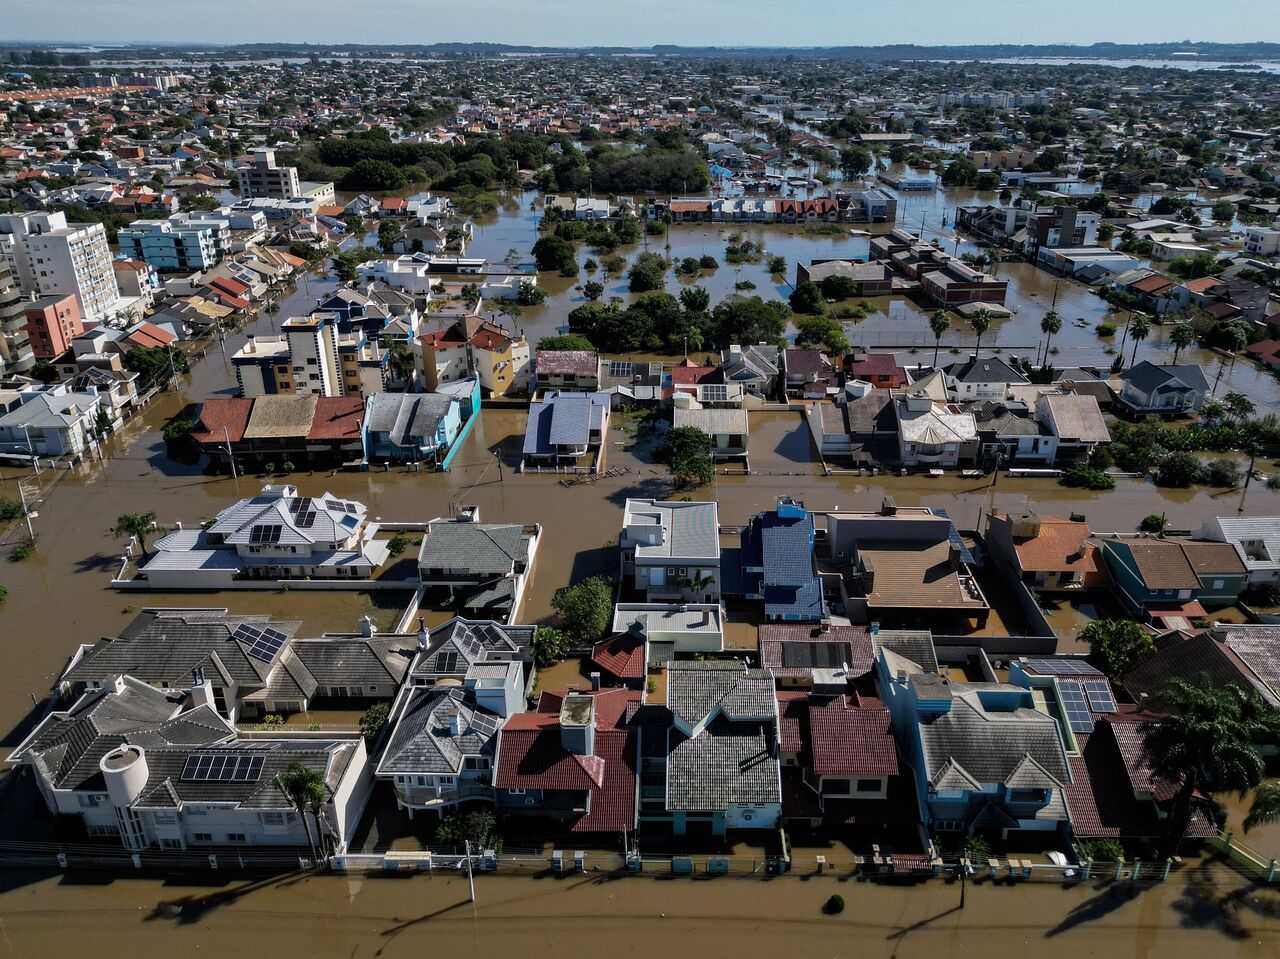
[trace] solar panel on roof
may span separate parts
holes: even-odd
[[[1066,714],[1068,723],[1072,731],[1078,733],[1088,733],[1093,731],[1093,720],[1086,704],[1084,692],[1079,682],[1074,680],[1060,680],[1058,684],[1061,703]]]
[[[1031,658],[1027,659],[1027,665],[1037,673],[1041,675],[1061,675],[1102,676],[1099,671],[1081,658]]]
[[[260,777],[265,757],[258,755],[242,755],[234,753],[201,753],[188,756],[181,777],[183,781],[225,781],[248,782],[257,781]]]
[[[477,712],[473,712],[471,719],[471,726],[479,733],[486,736],[492,735],[497,730],[497,722],[495,717]]]
[[[451,650],[446,650],[437,654],[435,671],[441,673],[450,673],[455,671],[457,667],[458,657],[457,651]]]
[[[714,402],[717,401],[727,401],[728,397],[728,393],[727,386],[720,384],[703,385],[703,396],[705,400]]]
[[[261,631],[258,627],[248,624],[241,624],[236,626],[232,634],[233,639],[251,645],[261,637]]]
[[[1110,713],[1117,711],[1117,705],[1108,681],[1104,679],[1085,679],[1081,681],[1086,694],[1090,709],[1095,712]]]
[[[308,512],[296,514],[296,525],[301,529],[308,529],[313,527],[318,514],[315,510],[306,511]]]
[[[279,542],[282,530],[282,526],[278,524],[257,524],[252,527],[250,537],[250,544],[267,544]]]
[[[311,497],[301,497],[293,500],[290,505],[290,510],[295,516],[302,514],[311,510],[313,501]]]
[[[612,377],[631,377],[633,374],[634,367],[632,362],[624,361],[611,361],[608,374]]]
[[[248,651],[249,655],[269,663],[279,651],[286,639],[286,635],[278,630],[268,628],[262,630],[252,643]]]

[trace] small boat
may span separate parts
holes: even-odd
[[[979,469],[967,469],[959,471],[959,475],[964,478],[979,478],[984,475],[983,471]]]
[[[934,468],[928,469],[928,474],[930,478],[940,478],[945,475],[943,469]]]

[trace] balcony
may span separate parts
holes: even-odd
[[[453,786],[421,786],[397,783],[394,788],[399,803],[416,808],[434,808],[470,800],[494,802],[496,792],[492,786],[476,783],[464,783]]]

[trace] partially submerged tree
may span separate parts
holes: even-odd
[[[162,528],[157,523],[157,514],[153,512],[134,512],[122,514],[118,517],[113,532],[119,536],[127,536],[136,538],[144,558],[148,556],[146,538],[154,533],[164,532]]]
[[[323,773],[308,767],[300,762],[295,762],[276,775],[276,784],[301,816],[313,859],[319,859],[319,837],[314,835],[308,813],[314,815],[318,833],[322,806],[329,795]]]
[[[1155,648],[1151,635],[1136,622],[1124,619],[1107,619],[1090,622],[1080,634],[1080,639],[1090,645],[1090,657],[1096,666],[1109,677],[1118,678],[1140,657]]]

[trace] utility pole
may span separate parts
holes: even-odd
[[[226,447],[228,454],[233,481],[238,478],[234,455],[230,442],[228,429],[225,423],[222,428],[224,433],[224,438]]]
[[[966,891],[967,881],[968,851],[967,845],[964,848],[960,864],[961,891],[960,904],[961,909],[965,908]]]
[[[499,477],[500,479],[500,483],[505,483],[505,475],[501,458],[500,451],[497,449],[493,449],[493,454],[498,466]]]
[[[1250,460],[1245,477],[1241,492],[1240,504],[1237,511],[1242,513],[1244,510],[1245,497],[1253,475],[1257,456],[1257,444],[1250,444]]]
[[[470,841],[468,838],[465,842],[468,878],[470,894],[470,900],[473,904],[476,900],[471,853],[471,846]]]
[[[17,485],[19,490],[23,513],[24,518],[28,529],[29,539],[34,540],[34,532],[31,520],[31,516],[27,506],[26,490],[23,483],[20,480]]]

